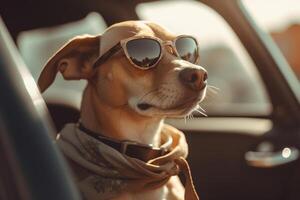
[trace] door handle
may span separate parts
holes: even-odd
[[[293,147],[286,147],[281,150],[276,152],[266,151],[265,150],[261,151],[250,151],[246,152],[245,157],[246,163],[250,166],[261,168],[270,168],[290,163],[298,159],[299,157],[299,151],[297,148]],[[266,145],[270,145],[270,143],[268,144],[264,144]],[[263,145],[262,143],[260,146]]]

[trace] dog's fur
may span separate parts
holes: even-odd
[[[65,79],[70,80],[86,79],[88,83],[84,91],[81,107],[81,119],[84,126],[95,132],[99,132],[109,137],[121,140],[123,139],[135,141],[156,146],[160,146],[160,131],[165,117],[180,117],[191,113],[196,107],[200,101],[204,98],[206,90],[204,77],[206,72],[202,67],[183,60],[174,55],[173,50],[170,46],[165,46],[163,57],[160,61],[157,66],[149,70],[141,70],[133,67],[125,56],[123,51],[114,55],[99,67],[93,69],[92,67],[100,52],[101,55],[122,39],[128,38],[134,36],[152,36],[157,37],[164,41],[173,40],[176,36],[168,31],[164,28],[154,23],[141,21],[128,21],[113,25],[100,36],[86,36],[76,37],[58,51],[47,63],[39,79],[38,83],[41,91],[43,91],[54,81],[56,73],[60,71]],[[176,196],[176,199],[182,199],[184,194],[184,189],[179,181],[178,177],[172,177],[166,185],[158,189],[139,194],[125,193],[120,195],[117,199],[171,199],[170,196]],[[138,107],[139,103],[147,103],[153,105],[148,109],[143,110]]]

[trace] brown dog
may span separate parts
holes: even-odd
[[[165,117],[180,117],[190,114],[198,105],[205,95],[207,74],[203,68],[197,65],[198,55],[194,55],[197,59],[191,59],[191,54],[186,57],[180,56],[174,42],[178,37],[155,23],[140,21],[128,21],[113,25],[100,36],[83,36],[74,38],[59,50],[48,62],[42,72],[38,82],[39,87],[42,92],[48,88],[54,80],[58,71],[62,73],[63,77],[67,80],[87,79],[88,83],[84,91],[81,107],[81,133],[89,133],[89,136],[80,135],[76,138],[72,138],[73,133],[69,136],[62,135],[63,139],[71,138],[69,142],[59,144],[69,159],[70,157],[78,181],[85,180],[85,185],[79,184],[80,189],[87,199],[179,199],[184,199],[184,189],[177,176],[171,176],[177,174],[180,169],[188,169],[183,162],[178,161],[177,157],[185,157],[187,153],[184,136],[174,128],[163,124]],[[156,60],[139,62],[131,58],[132,51],[137,50],[133,53],[138,57],[138,52],[147,51],[136,43],[133,49],[128,50],[128,43],[121,43],[118,50],[115,50],[118,42],[138,38],[154,39],[160,42],[161,47],[159,56]],[[138,153],[139,149],[150,149],[149,152],[153,153],[155,149],[159,150],[162,145],[171,141],[172,145],[166,145],[167,153],[147,159],[143,162],[126,154],[123,150],[126,142],[125,152],[130,144],[134,150],[133,154]],[[101,144],[107,140],[117,144],[122,143],[122,150],[120,156],[116,147],[110,144],[114,149]],[[118,180],[114,186],[109,191],[100,187],[108,184],[108,180]],[[78,157],[72,155],[78,154],[79,144],[83,140],[85,145],[95,141],[96,145],[86,146],[79,151]],[[88,185],[96,182],[95,177],[102,181],[98,188],[93,184],[93,188],[98,192],[91,191]],[[109,168],[114,168],[119,174],[115,179],[111,177]],[[78,149],[72,153],[67,146],[71,143]],[[91,179],[86,178],[91,171],[99,174]],[[124,179],[129,180],[130,184],[121,184]],[[137,189],[143,183],[146,189]],[[118,192],[114,192],[115,185],[122,185],[117,188]],[[95,154],[102,158],[91,159]],[[97,139],[97,133],[101,139],[100,145]],[[120,177],[120,171],[127,171]],[[84,160],[77,159],[83,155]],[[147,173],[144,168],[152,171]],[[99,62],[99,52],[102,60]],[[89,150],[95,148],[92,154]],[[193,63],[186,61],[190,58]],[[90,152],[84,155],[83,151]],[[168,138],[169,131],[172,136]],[[149,184],[150,179],[155,180]],[[143,41],[145,45],[149,41]],[[73,142],[78,139],[79,143]],[[142,178],[138,176],[143,173]],[[185,198],[189,198],[186,193]],[[143,177],[152,177],[147,179]]]

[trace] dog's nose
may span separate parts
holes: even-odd
[[[198,91],[202,89],[206,86],[208,76],[206,70],[202,69],[188,68],[184,68],[186,69],[181,70],[179,74],[179,78],[182,83],[186,86],[193,90]]]

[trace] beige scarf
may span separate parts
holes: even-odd
[[[167,183],[170,177],[178,174],[181,169],[186,176],[185,193],[185,200],[197,200],[199,199],[195,190],[187,161],[185,159],[188,153],[188,149],[184,134],[172,126],[164,125],[162,132],[162,139],[172,136],[173,141],[171,147],[170,152],[163,156],[161,156],[147,162],[121,154],[120,152],[90,136],[77,128],[76,124],[67,124],[58,136],[57,141],[64,154],[69,160],[80,168],[80,176],[75,172],[77,184],[85,199],[91,200],[108,199],[115,197],[125,191],[138,192],[158,188]]]

